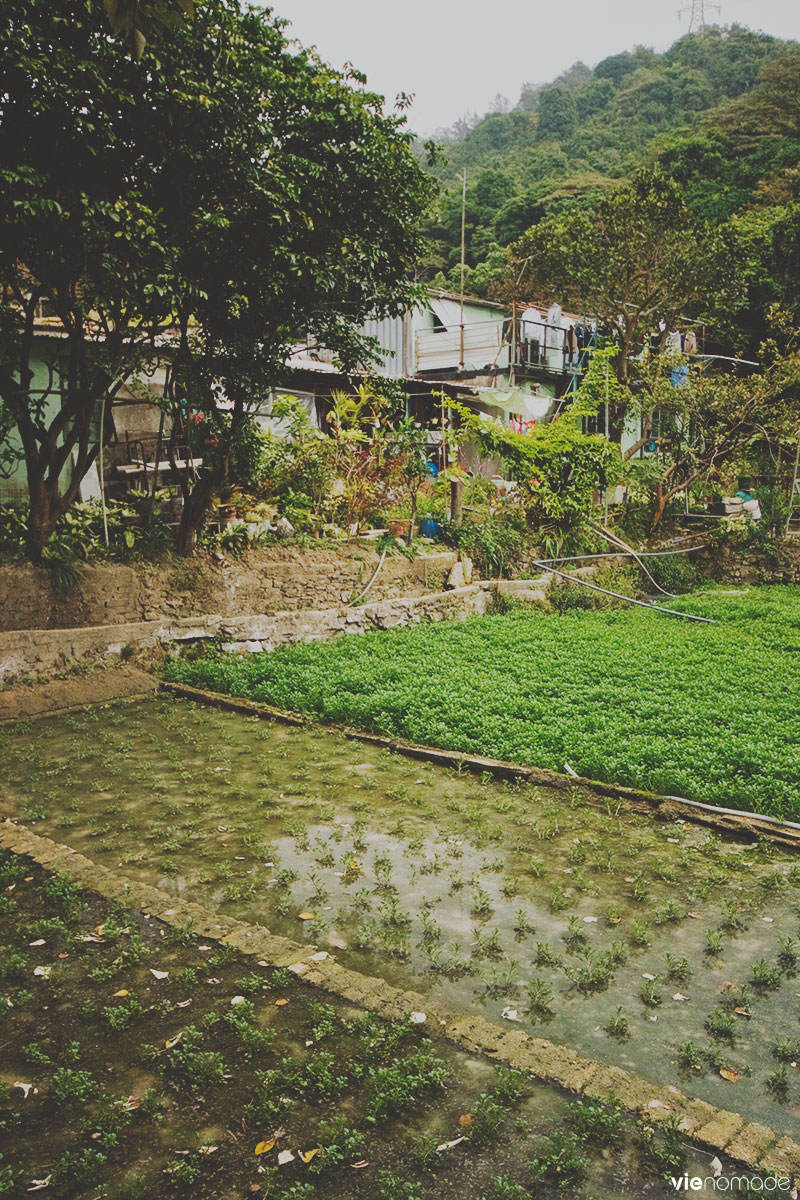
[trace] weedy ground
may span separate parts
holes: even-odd
[[[4,730],[0,774],[4,810],[114,869],[293,938],[317,944],[359,970],[463,1005],[502,1023],[502,1010],[511,1008],[522,1027],[660,1083],[668,1083],[791,1134],[800,1097],[796,975],[800,944],[800,863],[768,843],[742,844],[682,823],[658,823],[576,789],[568,793],[507,784],[410,760],[333,735],[256,720],[164,697],[16,724]]]
[[[713,590],[667,602],[673,607],[715,619],[716,624],[701,624],[637,609],[545,615],[531,609],[459,623],[430,624],[340,639],[330,644],[293,645],[244,658],[232,655],[168,664],[168,678],[436,746],[564,771],[565,762],[582,776],[792,819],[800,818],[800,673],[792,666],[799,647],[800,587]]]
[[[27,861],[2,852],[0,859],[0,902],[5,943],[0,954],[0,1196],[17,1196],[39,1189],[56,1200],[78,1197],[141,1198],[260,1196],[277,1200],[368,1200],[420,1200],[435,1196],[517,1200],[556,1186],[564,1197],[668,1196],[664,1175],[707,1165],[669,1125],[656,1130],[624,1117],[617,1102],[569,1098],[516,1072],[467,1057],[430,1038],[423,1025],[384,1022],[367,1013],[324,1000],[285,971],[270,969],[213,944],[82,892],[66,877],[49,875]]]

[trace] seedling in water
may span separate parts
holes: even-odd
[[[624,1015],[621,1006],[619,1006],[603,1028],[610,1036],[620,1040],[626,1040],[630,1035],[628,1018]]]
[[[718,956],[722,950],[722,934],[717,930],[707,930],[705,933],[705,942],[704,953],[709,956]]]
[[[781,984],[781,972],[779,967],[769,964],[763,957],[754,963],[751,972],[751,982],[756,990],[762,992],[775,991]]]
[[[735,1035],[735,1029],[736,1017],[731,1013],[717,1008],[709,1014],[704,1023],[705,1030],[716,1040],[733,1043]]]
[[[678,1062],[684,1068],[699,1072],[703,1070],[703,1058],[702,1051],[693,1041],[689,1040],[678,1046]]]
[[[786,1065],[782,1064],[776,1071],[769,1075],[765,1081],[765,1085],[767,1092],[775,1098],[779,1103],[787,1103],[789,1092],[789,1084],[788,1073]]]
[[[559,967],[561,964],[561,960],[548,944],[540,942],[537,946],[536,952],[534,956],[534,964],[539,967]]]
[[[629,933],[629,940],[633,945],[641,947],[646,947],[650,945],[649,932],[649,925],[647,921],[641,918],[637,918],[632,922]]]
[[[551,986],[543,979],[536,977],[529,982],[526,987],[528,1001],[530,1012],[541,1018],[552,1017],[554,1013],[554,994]]]
[[[640,997],[644,1005],[648,1007],[656,1007],[661,1004],[663,998],[657,987],[657,980],[644,980],[643,985],[640,991]]]
[[[483,888],[478,887],[473,894],[471,908],[471,914],[475,917],[487,918],[493,913],[494,909],[491,897]]]
[[[686,983],[692,974],[692,968],[687,958],[675,955],[670,952],[666,952],[667,976],[669,980],[678,983]]]
[[[566,945],[572,948],[585,944],[588,940],[588,935],[585,926],[578,917],[573,915],[568,918],[568,929],[562,936]]]

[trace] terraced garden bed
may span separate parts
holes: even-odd
[[[243,959],[237,952],[80,891],[68,877],[46,873],[26,859],[0,851],[0,890],[5,945],[0,950],[0,1156],[0,1194],[122,1198],[260,1196],[282,1200],[366,1198],[412,1200],[436,1196],[516,1200],[555,1189],[567,1198],[672,1195],[663,1176],[684,1171],[709,1174],[708,1161],[674,1127],[631,1120],[614,1100],[575,1099],[506,1068],[455,1051],[412,1020],[392,1023],[320,996],[288,973]]]
[[[793,586],[712,591],[664,603],[718,622],[703,625],[637,609],[544,615],[533,611],[342,638],[330,644],[295,645],[247,657],[224,655],[168,664],[167,678],[429,745],[563,771],[567,763],[581,776],[790,819],[800,819],[800,673],[792,666],[800,647],[800,589]]]
[[[4,815],[14,816],[110,868],[300,941],[324,947],[344,964],[570,1046],[596,1060],[625,1068],[657,1085],[670,1084],[790,1135],[798,1126],[800,1030],[797,1001],[799,863],[771,844],[724,840],[683,822],[658,823],[576,789],[571,793],[506,784],[409,760],[311,728],[297,729],[164,697],[26,722],[4,728],[1,776]]]

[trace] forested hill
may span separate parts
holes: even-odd
[[[699,218],[717,225],[750,213],[762,221],[800,200],[800,43],[779,40],[735,25],[729,28],[709,27],[681,38],[662,55],[641,47],[605,59],[592,69],[579,62],[549,85],[525,86],[514,109],[489,113],[475,123],[462,122],[437,140],[444,141],[446,158],[433,169],[446,187],[439,221],[432,230],[432,257],[425,267],[428,277],[455,286],[453,269],[459,258],[461,206],[460,171],[467,169],[467,252],[469,289],[478,294],[492,293],[505,258],[504,248],[539,221],[573,206],[592,207],[603,193],[645,162],[657,161],[684,186],[691,207]]]

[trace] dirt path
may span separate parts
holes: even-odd
[[[54,679],[42,684],[13,686],[0,690],[0,721],[10,720],[46,714],[88,704],[140,696],[156,690],[159,682],[144,672],[128,666],[96,670],[84,675],[73,675],[63,679]]]

